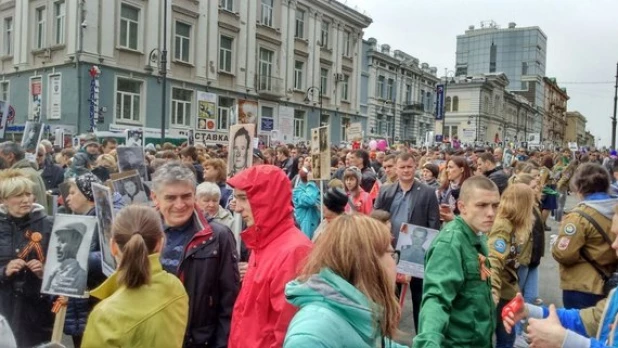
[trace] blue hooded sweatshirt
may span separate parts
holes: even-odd
[[[388,348],[401,348],[406,347],[381,336],[377,331],[377,327],[373,317],[374,311],[380,309],[373,305],[368,298],[352,285],[329,269],[325,268],[318,274],[312,276],[305,282],[293,281],[287,284],[285,291],[287,301],[293,305],[300,308],[289,325],[284,344],[284,348],[338,348],[342,347],[367,348],[383,347]]]

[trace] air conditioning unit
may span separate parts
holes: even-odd
[[[336,73],[335,76],[335,80],[338,81],[344,81],[344,75],[341,73]]]

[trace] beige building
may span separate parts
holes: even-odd
[[[570,111],[566,113],[566,119],[565,142],[577,142],[579,146],[584,146],[586,141],[586,128],[587,118],[577,111]]]
[[[560,88],[555,78],[543,77],[545,93],[544,94],[545,98],[544,109],[545,113],[543,117],[542,137],[544,146],[560,146],[564,145],[567,120],[566,118],[567,102],[569,99],[565,88]]]

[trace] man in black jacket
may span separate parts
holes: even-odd
[[[508,177],[506,173],[501,168],[497,167],[496,159],[494,158],[493,154],[487,152],[480,155],[477,160],[477,165],[479,170],[487,177],[496,184],[499,190],[500,195],[502,194],[508,185]]]
[[[416,163],[413,156],[408,153],[401,153],[396,160],[396,170],[399,182],[382,186],[373,208],[388,211],[391,215],[391,221],[393,240],[393,247],[397,247],[397,241],[402,224],[411,224],[436,230],[440,229],[439,208],[435,190],[415,180]],[[415,329],[418,333],[418,319],[422,298],[423,280],[418,278],[412,278],[410,289],[413,306],[413,314]]]
[[[37,154],[37,163],[39,167],[39,171],[42,178],[45,184],[46,190],[50,191],[54,194],[59,195],[58,185],[64,182],[64,170],[59,165],[55,164],[47,152],[45,146],[41,144],[38,149]]]
[[[226,347],[230,331],[231,317],[233,308],[240,286],[237,254],[233,234],[228,228],[215,222],[208,222],[202,212],[195,208],[195,190],[196,178],[190,169],[178,162],[171,162],[162,166],[154,172],[152,198],[162,217],[166,239],[161,255],[161,263],[165,270],[178,276],[183,283],[190,299],[189,318],[184,347]]]

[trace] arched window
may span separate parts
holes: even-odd
[[[446,97],[445,102],[445,112],[451,111],[451,97]]]
[[[459,101],[458,96],[454,96],[452,102],[452,110],[453,112],[458,111]]]

